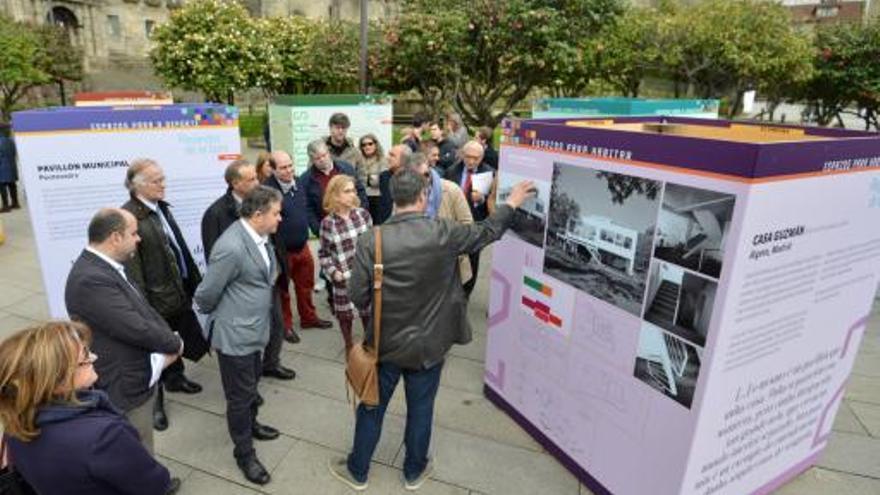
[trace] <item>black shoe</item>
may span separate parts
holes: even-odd
[[[296,376],[296,372],[293,370],[285,367],[279,364],[277,367],[269,369],[264,369],[261,374],[265,377],[270,377],[275,378],[281,380],[293,380]]]
[[[317,321],[306,323],[304,323],[300,326],[304,329],[315,328],[323,329],[332,328],[333,324],[331,321],[321,319],[315,320]]]
[[[163,381],[165,390],[169,392],[179,392],[187,394],[195,394],[202,391],[202,386],[199,384],[188,379],[184,376],[180,376],[179,378],[168,379]]]
[[[251,457],[237,461],[238,466],[247,480],[258,485],[265,485],[272,479],[265,468],[257,458],[256,455],[252,455]]]
[[[254,439],[264,441],[272,440],[276,439],[280,436],[280,432],[276,429],[270,426],[261,424],[255,421],[254,425],[252,428],[252,435]]]
[[[5,207],[0,208],[0,213],[5,213],[11,211],[12,208],[8,206],[3,206]]]
[[[158,431],[163,431],[167,429],[169,425],[169,423],[164,405],[164,391],[163,387],[160,383],[157,388],[156,397],[153,404],[153,428]]]
[[[157,431],[165,431],[169,426],[168,419],[166,413],[163,408],[155,408],[153,412],[153,428]]]
[[[258,392],[256,399],[256,403],[257,407],[261,407],[264,403],[264,400],[262,396]]]
[[[175,477],[170,479],[170,483],[164,495],[172,495],[176,494],[179,490],[181,486],[181,480]]]
[[[296,330],[291,329],[290,331],[286,332],[285,331],[284,340],[292,344],[296,344],[300,343],[301,340],[299,336],[295,331]]]

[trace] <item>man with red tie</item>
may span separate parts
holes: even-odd
[[[447,169],[444,178],[460,185],[469,205],[474,221],[479,222],[485,219],[489,214],[487,204],[487,197],[474,186],[474,175],[488,172],[494,174],[495,170],[483,162],[484,154],[484,147],[478,141],[468,141],[460,150],[460,161]],[[480,252],[478,251],[469,255],[472,272],[472,278],[463,285],[466,295],[469,297],[476,283],[478,275]]]

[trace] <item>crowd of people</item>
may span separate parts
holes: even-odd
[[[530,182],[517,183],[505,202],[489,213],[488,194],[473,186],[473,173],[495,172],[491,130],[480,129],[473,141],[457,116],[448,117],[446,128],[420,117],[385,156],[375,135],[360,135],[356,145],[347,135],[351,121],[341,112],[330,117],[328,137],[307,144],[308,169],[297,178],[289,152],[276,150],[260,156],[255,164],[239,158],[225,168],[226,192],[208,207],[201,220],[201,238],[207,267],[201,272],[166,199],[166,178],[161,164],[147,158],[131,160],[123,181],[130,197],[121,207],[99,209],[87,226],[87,244],[71,269],[65,286],[65,303],[71,321],[55,321],[21,330],[0,343],[0,421],[4,427],[3,450],[7,461],[41,494],[172,494],[181,486],[153,456],[153,432],[173,425],[164,405],[164,393],[198,394],[203,387],[186,376],[185,360],[198,361],[213,350],[218,363],[234,457],[246,480],[259,484],[270,483],[271,475],[257,456],[253,442],[277,439],[280,431],[256,420],[264,400],[257,391],[261,376],[293,381],[297,373],[280,361],[283,342],[298,343],[290,295],[292,284],[300,329],[332,329],[333,323],[319,315],[314,303],[316,265],[308,243],[310,232],[319,239],[318,260],[328,299],[346,350],[353,347],[355,322],[362,322],[365,342],[379,348],[379,406],[358,405],[352,453],[329,462],[330,473],[354,490],[366,489],[370,461],[379,438],[384,412],[398,381],[403,377],[408,410],[403,484],[416,490],[432,472],[428,453],[434,404],[445,355],[453,344],[467,344],[472,336],[465,306],[479,274],[479,250],[500,237],[512,221],[513,211],[533,192]],[[382,229],[384,274],[381,342],[372,342],[373,266],[376,258],[373,229]]]

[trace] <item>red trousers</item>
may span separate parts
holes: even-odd
[[[314,324],[318,319],[317,313],[312,298],[315,282],[314,272],[315,274],[314,260],[307,243],[298,251],[288,253],[288,272],[293,283],[296,301],[297,311],[299,315],[301,325]],[[281,294],[282,304],[282,311],[285,329],[293,329],[289,287],[287,284],[282,284],[286,290],[282,290]]]

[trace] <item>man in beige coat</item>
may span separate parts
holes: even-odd
[[[429,164],[428,156],[420,152],[415,152],[406,157],[403,166],[424,176],[428,182],[429,198],[428,196],[429,207],[425,212],[428,217],[450,220],[463,224],[473,223],[473,217],[463,192],[456,183],[442,178]],[[462,280],[468,280],[472,275],[470,263],[467,256],[460,256],[459,261],[459,269]],[[439,203],[432,196],[440,191],[440,198]],[[433,201],[435,208],[429,206]]]

